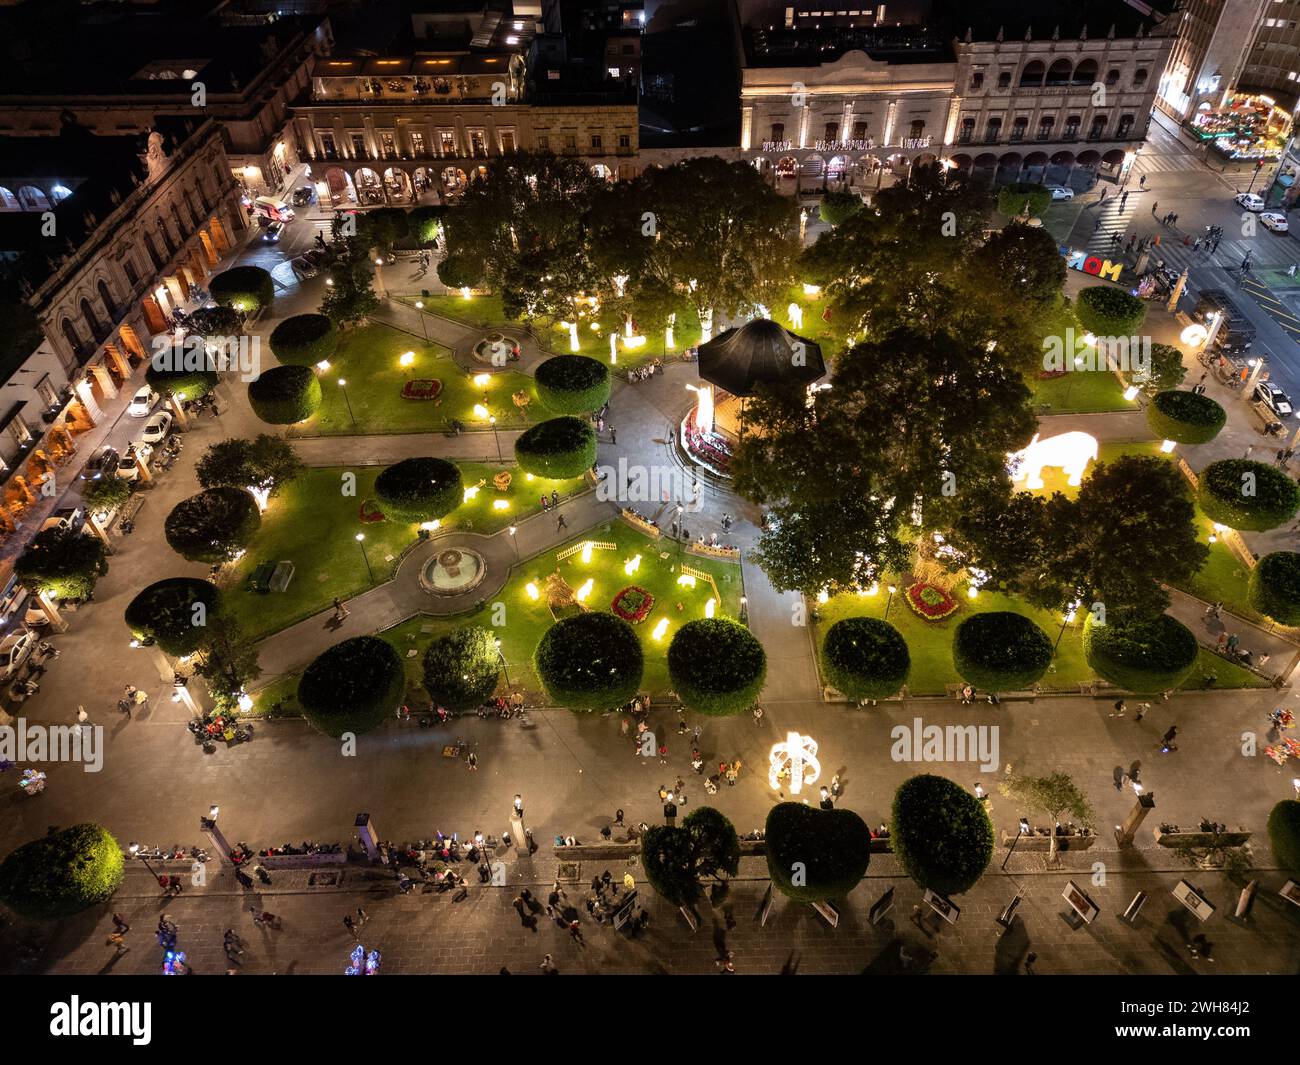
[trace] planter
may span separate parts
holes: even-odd
[[[634,624],[640,623],[646,618],[653,607],[655,600],[653,595],[644,589],[637,586],[629,586],[620,591],[614,598],[611,607],[613,613],[624,620]]]

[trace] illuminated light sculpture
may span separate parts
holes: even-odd
[[[817,759],[818,745],[812,737],[789,731],[784,742],[773,745],[769,758],[769,784],[774,789],[780,789],[780,779],[784,774],[789,776],[789,787],[793,796],[799,794],[804,784],[814,784],[820,777],[821,767]]]
[[[481,388],[485,388],[491,383],[492,375],[488,373],[481,373],[473,376],[473,382],[476,387]]]
[[[1127,388],[1123,394],[1123,398],[1127,401],[1131,402],[1136,398],[1140,391],[1139,386],[1132,385]]]
[[[254,498],[260,512],[264,512],[267,508],[270,491],[271,489],[252,486],[246,486],[246,489],[249,493]]]
[[[498,499],[493,501],[493,509],[503,511],[509,509],[509,501],[504,499]]]
[[[674,328],[676,315],[675,312],[669,314],[665,331],[665,344],[666,350],[671,350],[675,345]]]
[[[1161,453],[1170,453],[1176,448],[1176,441],[1166,439],[1162,442],[1161,449]]]
[[[652,633],[652,638],[657,641],[661,640],[666,632],[668,625],[668,618],[661,618],[655,627]]]
[[[636,335],[632,336],[625,336],[623,340],[624,346],[629,349],[637,349],[646,345],[647,341],[647,337],[643,335]]]
[[[437,530],[440,526],[440,520],[436,519],[425,522],[422,522],[419,527],[426,532],[432,532]]]
[[[829,594],[828,589],[822,587],[817,596],[817,601],[819,604],[823,604],[827,602],[829,598]]]
[[[581,559],[584,564],[590,563],[592,557],[593,545],[591,541],[586,541],[583,545],[581,553]]]
[[[614,275],[611,279],[615,287],[616,295],[619,299],[624,296],[625,286],[629,279],[628,275]]]
[[[381,953],[375,949],[367,953],[362,945],[358,944],[351,953],[349,966],[345,970],[345,975],[353,976],[358,975],[377,975],[379,971],[381,962]]]
[[[713,310],[710,308],[701,319],[701,343],[705,343],[712,339],[713,335]]]
[[[677,584],[685,587],[694,588],[696,585],[696,579],[694,576],[687,574],[680,574],[677,579]]]
[[[327,360],[320,360],[316,365],[317,369],[322,372],[327,372],[331,367],[331,363]]]
[[[640,565],[642,557],[639,553],[624,563],[625,574],[629,576],[633,575],[638,569]]]
[[[464,488],[463,493],[463,502],[468,502],[476,497],[479,491],[479,486],[469,486]]]
[[[1202,347],[1208,338],[1208,329],[1202,324],[1191,324],[1183,329],[1180,335],[1180,340],[1185,344],[1192,347]]]
[[[475,404],[473,408],[473,412],[475,416],[481,419],[487,419],[490,415],[489,411],[483,404]]]
[[[241,691],[239,696],[237,705],[241,712],[248,712],[254,707],[254,699],[247,693]]]
[[[685,388],[696,393],[697,399],[693,420],[695,428],[702,433],[712,433],[714,426],[714,405],[712,388],[708,385],[697,385],[687,384]]]
[[[590,595],[594,586],[594,581],[591,577],[576,590],[575,597],[578,602],[584,602]]]
[[[578,325],[576,321],[566,323],[569,333],[570,352],[578,352],[580,349],[580,342],[578,330]]]
[[[1078,486],[1090,462],[1095,461],[1098,454],[1098,444],[1094,437],[1084,432],[1072,431],[1042,440],[1035,434],[1029,446],[1022,451],[1008,455],[1013,471],[1013,483],[1024,481],[1027,489],[1038,489],[1045,486],[1040,473],[1046,467],[1060,468],[1067,474],[1069,486]]]
[[[460,290],[461,298],[468,301],[471,297],[471,292],[469,287],[462,287]]]
[[[821,287],[815,284],[803,283],[802,290],[804,295],[810,297],[816,297],[820,295],[821,291]]]
[[[710,597],[705,604],[705,618],[712,618],[715,616],[716,604],[716,600]]]
[[[168,976],[175,975],[183,975],[187,974],[186,956],[184,952],[169,950],[164,953],[163,966],[163,974]]]
[[[803,311],[801,306],[797,302],[792,302],[788,305],[787,312],[792,328],[797,330],[802,328],[803,324]]]
[[[617,354],[618,336],[617,332],[611,332],[610,337],[610,356],[611,364],[617,364]]]
[[[534,582],[530,581],[526,584],[525,589],[530,599],[535,601],[539,599],[539,590],[537,586]]]
[[[632,315],[628,312],[625,316],[624,331],[625,337],[631,339],[634,334],[634,324]]]
[[[399,365],[403,367],[408,367],[414,364],[415,359],[415,355],[414,351],[408,351],[399,356]]]

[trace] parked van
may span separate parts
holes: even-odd
[[[262,196],[255,199],[253,205],[254,214],[273,222],[288,222],[294,218],[294,212],[287,202],[277,197]]]

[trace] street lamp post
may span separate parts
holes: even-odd
[[[508,690],[511,688],[511,683],[509,678],[507,662],[503,653],[500,639],[496,639],[495,644],[498,656],[501,663]]]
[[[415,303],[421,324],[425,342],[428,343],[427,325],[424,314],[424,304],[422,300],[417,300]]]
[[[886,608],[884,615],[883,620],[887,621],[893,597],[897,590],[895,585],[888,585],[888,596]]]
[[[132,856],[138,856],[145,865],[146,868],[156,881],[160,881],[158,875],[141,852],[141,848],[139,844],[135,842],[130,842],[128,849]]]
[[[490,415],[489,419],[492,429],[498,457],[498,463],[503,462],[498,430],[497,429],[497,420],[495,415]]]
[[[684,507],[680,504],[676,504],[676,515],[677,534],[678,546],[678,556],[681,557],[683,550],[683,546],[685,539],[685,532],[682,522],[682,518]]]
[[[369,562],[368,555],[364,543],[365,537],[363,533],[357,533],[355,538],[358,543],[365,562],[369,577],[370,584],[373,586],[375,582],[373,571]]]
[[[1071,608],[1063,617],[1062,624],[1053,648],[1053,658],[1055,657],[1064,633],[1069,624],[1072,622],[1075,616],[1075,609]]]
[[[1009,859],[1014,852],[1016,845],[1021,837],[1030,831],[1030,827],[1027,819],[1022,817],[1019,822],[1019,827],[1018,832],[1011,845],[1001,867],[1001,871],[1005,871]]]
[[[517,527],[511,524],[508,528],[510,539],[517,563],[520,559],[519,552],[516,539]]]
[[[338,383],[343,393],[349,414],[352,426],[355,430],[357,426],[346,388],[346,379],[340,378]]]

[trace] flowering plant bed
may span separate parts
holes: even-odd
[[[442,381],[434,379],[414,379],[406,382],[402,390],[402,397],[406,399],[435,399],[442,390]]]
[[[615,615],[634,624],[643,621],[648,615],[654,604],[654,596],[646,590],[637,586],[628,586],[618,593],[613,600],[611,609]]]
[[[921,617],[927,620],[941,620],[949,616],[958,609],[958,601],[935,585],[923,583],[917,583],[910,586],[905,590],[904,597],[910,608]]]

